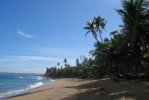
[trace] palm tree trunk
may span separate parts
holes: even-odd
[[[102,37],[100,32],[99,34],[100,34],[101,43],[102,42],[103,43]]]

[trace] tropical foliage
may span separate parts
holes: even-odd
[[[104,19],[99,16],[95,17],[94,18],[94,19],[90,21],[88,21],[86,27],[83,28],[87,30],[86,36],[88,33],[92,33],[92,34],[97,41],[98,41],[97,35],[98,31],[100,36],[101,42],[104,42],[102,41],[102,37],[101,34],[103,29],[104,31],[106,23],[105,19]]]
[[[111,39],[106,39],[105,38],[103,42],[101,34],[105,27],[106,23],[105,19],[98,16],[87,22],[86,27],[83,28],[87,30],[87,34],[91,32],[97,42],[94,45],[95,49],[90,51],[90,53],[94,57],[87,59],[89,58],[84,57],[83,61],[81,63],[78,58],[77,60],[76,58],[76,66],[71,67],[66,64],[65,68],[57,69],[53,67],[54,68],[47,69],[47,73],[48,75],[53,77],[51,73],[50,74],[51,70],[55,73],[55,69],[56,70],[60,72],[57,72],[62,74],[57,74],[63,77],[70,77],[91,78],[100,78],[106,75],[113,77],[117,79],[119,78],[132,79],[140,78],[147,79],[149,75],[149,3],[145,0],[122,0],[122,9],[119,9],[115,11],[120,15],[122,19],[123,25],[118,25],[120,26],[120,30],[111,32]],[[101,40],[101,41],[102,42],[98,41],[98,37],[97,33],[99,32]],[[66,73],[68,74],[63,74]]]
[[[97,71],[95,66],[93,66],[92,67],[93,61],[90,57],[88,60],[88,58],[83,56],[84,57],[80,57],[80,61],[77,57],[76,61],[76,65],[74,66],[70,66],[69,64],[65,64],[66,57],[64,61],[64,67],[65,65],[64,69],[61,65],[61,67],[58,66],[47,68],[45,75],[53,78],[59,78],[66,77],[64,78],[68,77],[67,78],[71,77],[84,78],[97,78],[97,75],[99,73],[95,71]]]

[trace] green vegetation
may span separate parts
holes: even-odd
[[[124,8],[116,10],[116,11],[121,17],[124,25],[120,25],[120,29],[118,31],[114,31],[110,33],[112,38],[110,39],[105,38],[103,42],[101,34],[105,27],[106,23],[105,19],[99,16],[88,22],[85,28],[88,32],[86,33],[92,33],[97,42],[94,45],[95,49],[90,51],[90,54],[92,54],[93,58],[89,58],[83,57],[80,61],[77,57],[76,62],[76,66],[71,66],[67,64],[67,60],[66,59],[64,60],[65,66],[65,68],[61,68],[53,67],[47,69],[46,75],[50,77],[69,77],[90,78],[101,78],[106,75],[111,77],[115,79],[136,79],[138,78],[143,79],[147,79],[149,75],[149,2],[148,2],[144,0],[123,0],[122,3],[122,7]],[[98,38],[97,34],[99,33],[102,42],[98,41]]]
[[[88,30],[86,34],[86,35],[91,32],[95,39],[99,42],[97,36],[98,31],[99,32],[101,40],[102,44],[103,43],[101,34],[102,32],[101,28],[102,29],[104,30],[106,23],[105,19],[104,19],[99,16],[96,17],[94,17],[94,19],[90,21],[87,22],[87,26],[83,28],[87,30]]]

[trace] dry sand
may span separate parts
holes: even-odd
[[[136,81],[122,82],[113,82],[108,78],[103,79],[99,80],[86,80],[76,79],[72,79],[68,78],[70,79],[57,79],[54,83],[39,87],[27,93],[16,97],[10,98],[8,99],[11,100],[149,100],[149,82]]]

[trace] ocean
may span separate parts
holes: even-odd
[[[16,73],[1,73],[0,71],[0,100],[6,99],[6,98],[17,95],[22,94],[32,89],[40,86],[54,81],[55,80],[50,79],[52,80],[48,79],[50,80],[43,79],[42,75],[38,74],[32,74]]]

